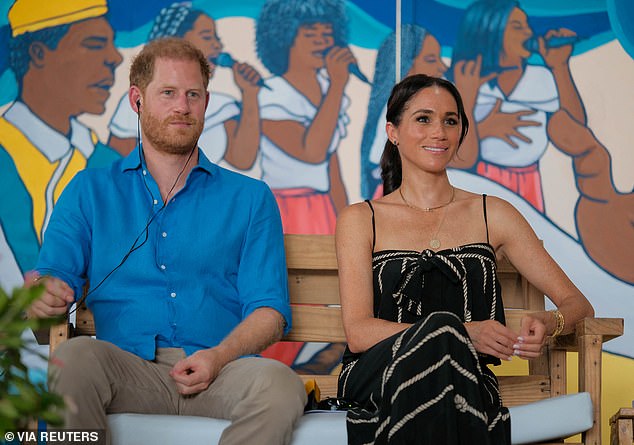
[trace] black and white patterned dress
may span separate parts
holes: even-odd
[[[347,415],[348,443],[353,444],[510,444],[510,422],[508,410],[502,406],[497,379],[487,364],[499,364],[499,359],[477,354],[462,323],[492,319],[504,322],[504,312],[496,270],[495,252],[489,242],[471,244],[438,251],[382,251],[373,253],[374,299],[374,313],[377,318],[414,324],[409,328],[381,342],[362,354],[354,354],[346,349],[339,381],[339,396],[360,403],[361,407],[350,410]],[[482,198],[486,222],[486,197]]]

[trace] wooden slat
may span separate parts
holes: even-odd
[[[95,335],[95,329],[94,320],[92,314],[86,306],[81,306],[76,312],[75,335]]]
[[[328,397],[337,397],[337,390],[338,376],[334,375],[300,375],[300,379],[301,377],[304,382],[314,379],[316,381],[320,391],[321,399],[322,400]]]
[[[547,376],[499,376],[498,379],[503,402],[505,406],[516,406],[541,400],[550,397],[550,383]]]
[[[50,352],[53,353],[59,344],[71,337],[70,331],[71,327],[68,322],[64,322],[57,325],[52,326],[50,329],[49,342],[50,340]]]
[[[601,336],[597,335],[581,335],[579,338],[579,391],[586,391],[590,393],[592,401],[594,407],[593,416],[594,427],[584,435],[584,441],[586,445],[601,445],[601,382],[602,344]]]
[[[502,287],[502,292],[505,308],[526,309],[536,311],[545,309],[545,296],[534,286],[529,283],[506,258],[501,258],[497,264],[497,271],[498,279]]]
[[[578,351],[577,337],[584,335],[596,335],[601,336],[603,342],[606,342],[623,334],[623,318],[587,318],[578,322],[575,328],[575,333],[557,337],[552,343],[552,347],[569,351]]]
[[[322,269],[337,270],[337,263],[335,249],[335,241],[333,235],[285,235],[286,260],[288,269]]]
[[[324,270],[314,271],[294,269],[289,271],[288,282],[290,298],[291,303],[298,304],[320,304],[327,305],[340,303],[339,294],[339,283],[336,271]]]
[[[566,356],[566,352],[561,350],[550,350],[549,353],[550,378],[551,390],[551,396],[557,396],[567,394],[566,376],[567,378]]]
[[[327,342],[345,342],[346,340],[340,313],[340,308],[336,307],[314,306],[301,306],[292,306],[292,327],[290,332],[284,339],[288,341],[304,341]]]

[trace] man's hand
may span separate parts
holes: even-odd
[[[514,354],[514,347],[519,344],[519,339],[516,333],[497,321],[490,320],[485,321],[465,323],[465,327],[476,350],[480,353],[487,354],[505,360],[510,360]]]
[[[48,318],[64,314],[68,310],[68,306],[74,302],[74,291],[69,285],[60,279],[55,277],[47,276],[42,277],[36,272],[29,272],[25,274],[24,285],[28,288],[38,284],[44,283],[45,289],[41,297],[32,304],[26,314],[31,318]]]
[[[185,395],[194,395],[208,388],[211,383],[216,379],[222,368],[226,363],[217,348],[213,348],[198,351],[190,356],[183,359],[176,363],[170,372],[170,376],[174,379],[180,394]]]

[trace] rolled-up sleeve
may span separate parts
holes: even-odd
[[[261,307],[270,307],[281,313],[285,320],[285,335],[291,329],[291,315],[288,291],[287,274],[283,235],[281,219],[275,199],[269,188],[263,183],[259,183],[258,193],[254,195],[249,216],[249,221],[242,249],[238,274],[238,291],[242,306],[243,319],[255,310]]]

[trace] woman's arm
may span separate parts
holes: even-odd
[[[489,198],[489,224],[492,243],[495,247],[498,255],[505,255],[524,277],[551,299],[563,316],[565,321],[564,333],[571,332],[578,321],[595,315],[592,306],[547,252],[524,217],[510,204],[498,198]],[[545,336],[552,334],[556,327],[556,319],[552,312],[542,311],[522,320],[520,336],[524,338],[524,343],[520,349],[520,355],[526,357],[537,356],[545,341]]]
[[[561,108],[565,110],[579,122],[583,124],[587,124],[587,118],[582,100],[577,89],[572,76],[569,65],[569,59],[573,49],[572,45],[568,45],[556,48],[547,48],[545,41],[552,37],[567,36],[575,36],[574,32],[564,28],[557,30],[551,30],[546,33],[545,37],[539,39],[539,51],[546,64],[553,74],[559,95],[560,104]]]
[[[372,214],[366,203],[358,203],[344,209],[338,217],[336,232],[336,246],[339,275],[339,285],[344,329],[346,333],[349,349],[355,353],[364,352],[379,342],[407,328],[409,324],[392,322],[375,318],[373,308],[372,234]]]
[[[234,80],[241,92],[242,100],[240,120],[229,120],[224,123],[227,135],[227,149],[225,155],[225,160],[237,168],[244,170],[250,169],[254,164],[259,146],[260,138],[260,118],[258,100],[258,94],[260,87],[257,83],[261,81],[259,73],[252,67],[245,63],[236,63],[233,67]]]
[[[330,195],[334,205],[337,214],[339,214],[346,206],[348,202],[345,187],[342,178],[337,153],[334,153],[331,157],[329,163],[330,189]]]

